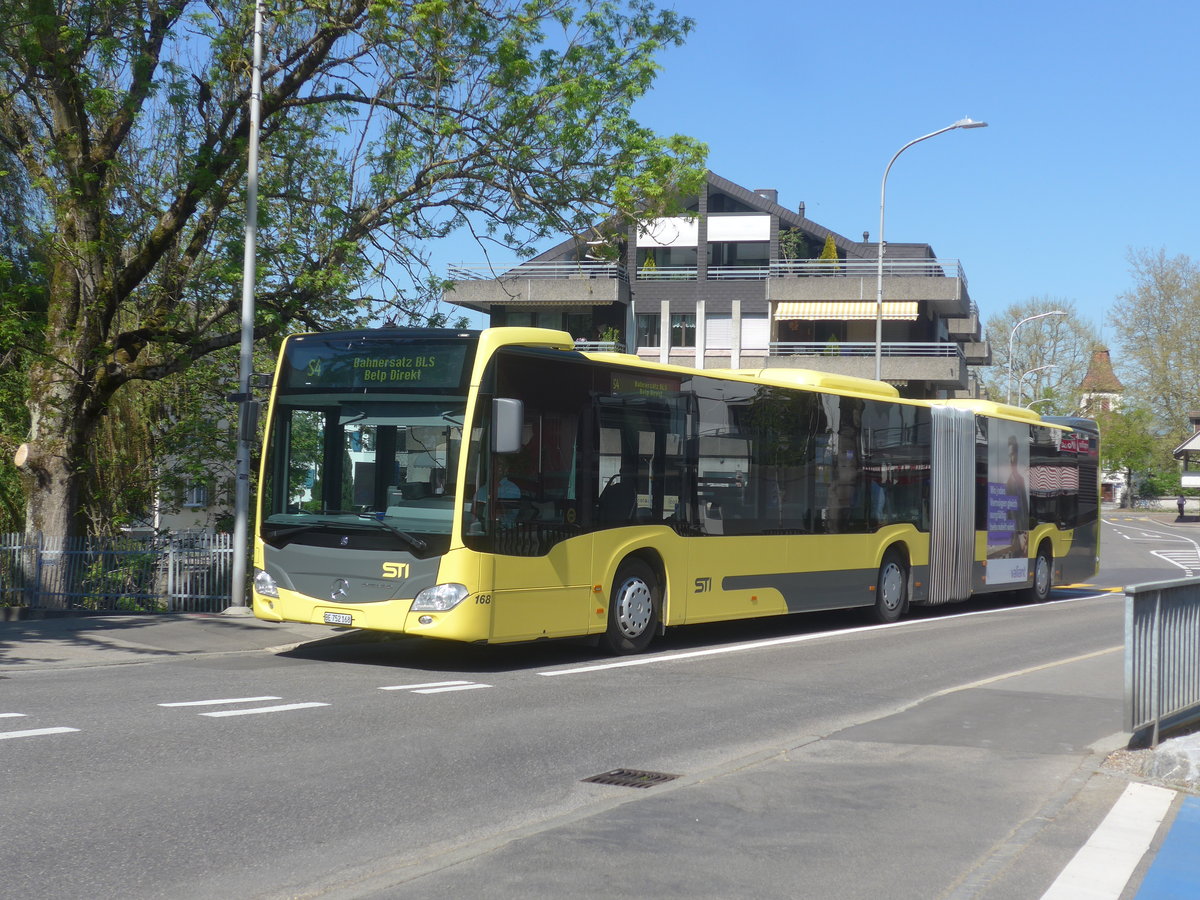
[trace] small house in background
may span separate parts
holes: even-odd
[[[1176,448],[1173,452],[1174,457],[1182,461],[1181,484],[1182,488],[1200,488],[1200,412],[1191,412],[1189,416],[1189,423],[1193,432],[1191,436]]]
[[[1103,413],[1118,410],[1125,389],[1113,369],[1109,349],[1098,348],[1093,351],[1087,372],[1081,384],[1081,396],[1080,409],[1083,416],[1094,418]],[[1101,470],[1101,498],[1103,502],[1119,503],[1127,488],[1125,472]]]

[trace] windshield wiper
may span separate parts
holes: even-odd
[[[367,527],[356,522],[331,521],[306,523],[280,529],[273,532],[270,537],[271,540],[285,539],[303,532],[331,529],[361,529]],[[427,548],[427,543],[420,538],[399,529],[368,514],[346,512],[391,532],[402,539],[407,544],[417,550],[423,550]]]
[[[420,550],[424,550],[428,546],[425,541],[386,522],[372,514],[366,513],[359,513],[358,518],[371,522],[384,528],[399,537],[415,549]]]

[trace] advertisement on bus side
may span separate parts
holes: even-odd
[[[1028,425],[996,419],[990,422],[988,437],[987,530],[986,584],[993,585],[1025,582],[1028,577],[1029,500],[1029,462]]]

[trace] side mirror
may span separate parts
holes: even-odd
[[[492,412],[492,452],[499,454],[514,453],[522,449],[523,401],[511,398],[494,398]]]
[[[261,407],[261,402],[252,400],[243,403],[239,419],[239,436],[242,441],[252,443],[257,440],[257,430]]]

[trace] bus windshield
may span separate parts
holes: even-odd
[[[263,538],[272,543],[299,541],[321,534],[323,527],[373,529],[396,538],[407,549],[423,549],[431,534],[449,536],[454,512],[452,468],[460,450],[466,398],[407,400],[299,397],[282,398],[277,402],[268,451],[273,458],[264,495]]]
[[[372,339],[359,335],[337,339],[314,335],[291,338],[285,348],[267,440],[262,490],[261,537],[274,547],[292,543],[402,550],[421,556],[443,552],[448,546],[455,509],[453,494],[466,408],[466,366],[472,341],[412,339],[401,333]]]

